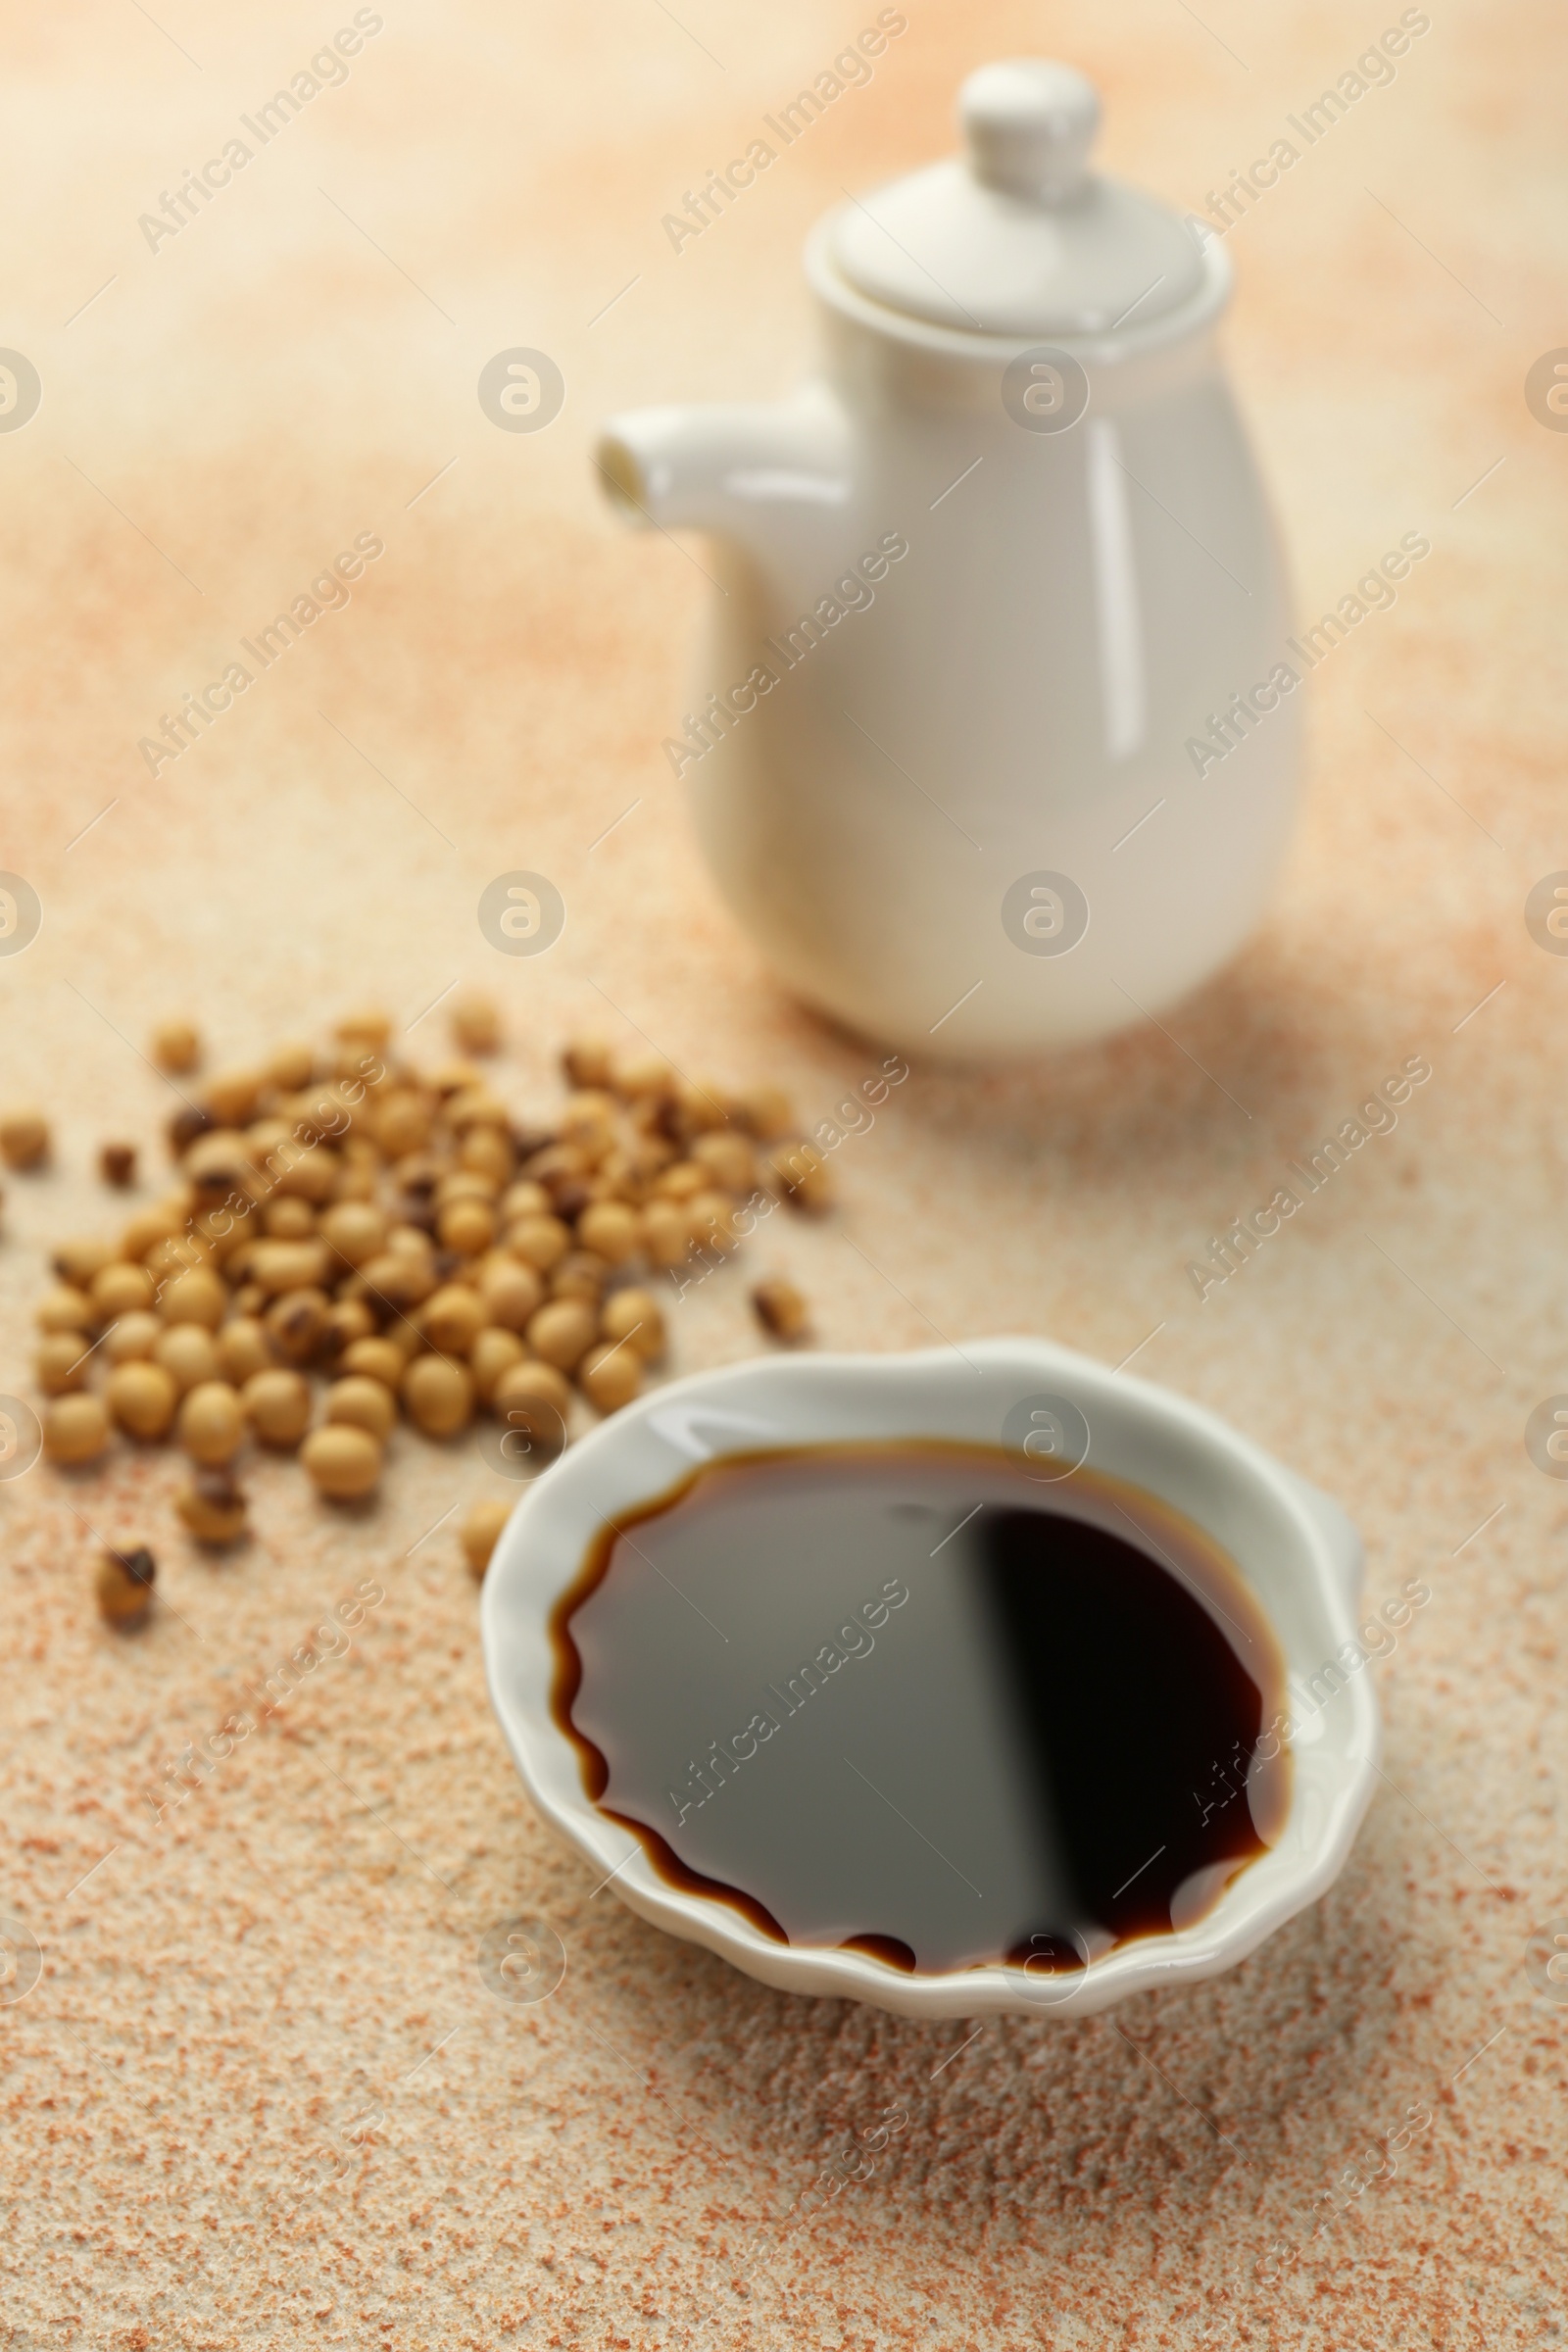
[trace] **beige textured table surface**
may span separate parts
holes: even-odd
[[[994,2021],[943,2068],[967,2032],[775,1995],[635,1920],[531,1816],[486,1705],[471,1585],[441,1514],[491,1478],[479,1459],[403,1444],[378,1512],[329,1523],[285,1464],[256,1471],[256,1543],[216,1562],[169,1533],[169,1457],[0,1484],[0,1909],[38,1938],[42,1977],[0,2020],[5,2061],[0,2340],[9,2345],[1409,2346],[1557,2342],[1568,2332],[1567,2008],[1531,1983],[1526,1937],[1565,1913],[1564,1494],[1526,1456],[1526,1416],[1568,1383],[1560,1037],[1568,967],[1526,934],[1526,892],[1568,860],[1558,717],[1567,444],[1526,410],[1525,371],[1562,339],[1561,19],[1528,0],[1461,11],[1431,0],[1431,29],[1232,234],[1241,282],[1228,344],[1313,615],[1410,529],[1433,554],[1311,680],[1309,805],[1270,917],[1235,968],[1167,1020],[1054,1067],[967,1079],[920,1069],[840,1160],[841,1217],[768,1244],[811,1292],[824,1344],[893,1348],[1014,1328],[1050,1334],[1197,1396],[1345,1498],[1366,1532],[1373,1601],[1419,1577],[1432,1592],[1374,1673],[1388,1724],[1386,1778],[1340,1885],[1231,1976],[1079,2025]],[[1226,0],[907,8],[909,29],[725,219],[674,254],[660,219],[876,12],[726,0],[611,0],[591,11],[408,5],[172,238],[137,226],[353,14],[92,0],[74,12],[5,11],[0,174],[9,224],[0,336],[40,371],[43,407],[0,445],[4,865],[37,889],[42,934],[0,969],[5,1095],[43,1101],[61,1138],[57,1173],[7,1181],[0,1388],[28,1389],[29,1309],[49,1239],[109,1220],[90,1155],[107,1127],[156,1135],[168,1098],[135,1050],[160,1013],[193,1009],[225,1059],[376,996],[406,1024],[460,976],[502,993],[516,1101],[547,1100],[564,1030],[590,1022],[733,1079],[765,1067],[819,1116],[872,1062],[783,1001],[713,901],[662,758],[705,584],[683,547],[624,534],[600,510],[585,458],[595,416],[626,401],[782,390],[808,348],[798,243],[827,202],[945,149],[956,81],[987,55],[1062,53],[1102,81],[1109,165],[1197,209],[1399,14]],[[1186,1263],[1409,1055],[1433,1078],[1246,1271],[1199,1303]],[[135,745],[361,531],[385,542],[353,594],[155,781]],[[368,1575],[387,1589],[355,1642],[158,1828],[141,1792]],[[528,963],[494,956],[473,917],[485,882],[517,865],[553,875],[570,907],[560,948]],[[132,1642],[96,1622],[90,1523],[156,1538],[169,1606]],[[554,1922],[569,1954],[561,1990],[537,2008],[496,2001],[474,1963],[484,1931],[521,1912]],[[499,433],[474,399],[484,361],[514,344],[556,356],[568,401],[546,433]],[[721,1363],[758,1345],[733,1274],[676,1312],[676,1364]],[[895,2105],[909,2118],[873,2174],[805,2220],[797,2202],[848,2137]],[[1375,2154],[1414,2107],[1432,2119],[1383,2178]]]

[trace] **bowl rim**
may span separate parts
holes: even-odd
[[[1297,1827],[1300,1852],[1292,1862],[1277,1849],[1238,1874],[1208,1913],[1191,1927],[1122,1943],[1082,1971],[1025,1982],[1023,1970],[997,1965],[910,1976],[857,1951],[776,1942],[726,1902],[674,1886],[657,1872],[642,1841],[596,1807],[582,1783],[580,1754],[551,1715],[549,1616],[608,1514],[662,1494],[683,1470],[673,1450],[662,1475],[634,1480],[626,1500],[595,1498],[608,1471],[662,1415],[688,1434],[687,1466],[750,1448],[742,1442],[698,1446],[690,1408],[708,1405],[721,1419],[743,1414],[749,1393],[788,1424],[789,1399],[822,1384],[908,1401],[907,1437],[973,1439],[969,1432],[937,1426],[932,1380],[968,1376],[978,1367],[1063,1384],[1063,1394],[1109,1396],[1216,1462],[1289,1520],[1337,1643],[1351,1642],[1361,1542],[1341,1507],[1222,1419],[1174,1392],[1050,1341],[1020,1335],[906,1351],[772,1354],[686,1375],[653,1389],[598,1425],[527,1486],[499,1539],[481,1589],[481,1641],[491,1702],[520,1777],[537,1810],[630,1908],[659,1928],[715,1952],[749,1975],[778,1989],[857,2000],[912,2017],[974,2017],[1004,2012],[1058,2018],[1087,2016],[1140,1989],[1200,1981],[1237,1964],[1332,1884],[1347,1860],[1375,1787],[1381,1721],[1370,1675],[1355,1672],[1334,1693],[1345,1754],[1326,1803],[1318,1787],[1316,1835],[1305,1840],[1296,1820],[1305,1795],[1298,1772],[1286,1833]],[[847,1425],[839,1435],[890,1438],[885,1427],[861,1433]],[[781,1445],[821,1441],[785,1432]]]

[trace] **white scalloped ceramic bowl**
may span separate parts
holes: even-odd
[[[1003,1339],[906,1354],[774,1356],[686,1378],[652,1393],[600,1425],[526,1491],[500,1540],[482,1591],[483,1644],[492,1702],[533,1802],[635,1911],[662,1929],[706,1946],[775,1988],[862,2000],[906,2015],[966,2018],[996,2012],[1082,2017],[1145,1987],[1197,1981],[1236,1964],[1330,1886],[1345,1863],[1373,1788],[1380,1726],[1370,1675],[1336,1670],[1332,1696],[1306,1695],[1353,1634],[1362,1559],[1359,1537],[1339,1506],[1207,1412],[1165,1391],[1047,1342]],[[1087,1419],[1094,1467],[1141,1486],[1204,1527],[1232,1554],[1275,1629],[1292,1689],[1293,1803],[1279,1842],[1242,1870],[1197,1925],[1120,1944],[1082,1970],[1033,1978],[1004,1965],[911,1976],[863,1953],[777,1942],[723,1900],[679,1890],[586,1794],[577,1751],[553,1720],[550,1616],[606,1519],[659,1495],[708,1458],[779,1446],[927,1438],[1000,1445],[1009,1413],[1043,1393],[1069,1399]]]

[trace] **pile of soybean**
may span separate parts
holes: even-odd
[[[175,1181],[111,1237],[64,1241],[52,1254],[57,1283],[37,1307],[43,1451],[61,1465],[94,1462],[119,1435],[138,1446],[173,1439],[192,1463],[176,1504],[187,1530],[207,1544],[229,1544],[247,1532],[247,1501],[237,1472],[246,1444],[294,1452],[325,1500],[345,1504],[372,1495],[382,1476],[386,1442],[399,1416],[430,1440],[454,1440],[478,1415],[493,1417],[507,1467],[526,1475],[566,1445],[575,1393],[604,1415],[629,1403],[666,1348],[658,1286],[724,1259],[775,1202],[817,1214],[828,1206],[827,1169],[776,1088],[692,1080],[654,1054],[620,1058],[604,1040],[579,1037],[561,1055],[569,1092],[559,1113],[538,1123],[517,1116],[477,1064],[500,1045],[495,1006],[469,997],[451,1015],[462,1058],[420,1068],[392,1048],[389,1018],[370,1008],[340,1020],[327,1049],[286,1042],[256,1065],[201,1076],[202,1043],[189,1022],[169,1022],[154,1035],[151,1053],[180,1097],[168,1130]],[[806,1307],[792,1285],[775,1279],[751,1293],[760,1322],[786,1344],[806,1336]],[[48,1168],[48,1122],[21,1110],[0,1121],[0,1146],[13,1166]],[[479,1504],[463,1532],[470,1566],[482,1574],[508,1502]],[[106,1184],[132,1180],[135,1149],[107,1143],[99,1156]]]

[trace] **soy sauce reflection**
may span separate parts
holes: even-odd
[[[578,1743],[590,1796],[638,1835],[669,1880],[730,1902],[784,1941],[864,1949],[891,1966],[926,1973],[1008,1960],[1035,1981],[1138,1936],[1191,1924],[1278,1832],[1289,1803],[1289,1756],[1259,1764],[1258,1737],[1281,1703],[1284,1668],[1271,1630],[1235,1564],[1196,1527],[1143,1492],[1086,1470],[1044,1487],[1017,1454],[936,1445],[822,1447],[714,1461],[636,1518],[605,1530],[557,1614],[557,1719]]]

